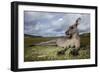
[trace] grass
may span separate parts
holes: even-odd
[[[47,41],[52,39],[56,39],[54,38],[45,38],[39,37],[35,38],[37,37],[34,38],[30,37],[24,38],[24,60],[25,62],[34,61],[42,61],[57,60],[66,60],[81,59],[89,59],[90,57],[90,46],[89,48],[90,44],[90,36],[81,36],[81,46],[79,51],[79,55],[75,56],[74,56],[69,52],[73,49],[70,48],[66,51],[64,55],[57,55],[57,52],[61,50],[62,50],[64,49],[56,46],[35,46],[29,47],[29,45],[32,45],[34,43],[38,43],[42,41]]]

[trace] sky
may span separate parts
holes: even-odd
[[[27,34],[36,36],[49,37],[64,36],[65,36],[65,31],[68,30],[69,26],[73,25],[75,23],[76,19],[80,17],[81,19],[80,23],[78,27],[78,29],[80,34],[85,33],[91,32],[90,31],[90,14],[71,13],[67,13],[51,12],[44,12],[28,11],[24,11],[24,34]]]

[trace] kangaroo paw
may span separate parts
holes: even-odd
[[[70,52],[71,54],[71,55],[75,56],[79,55],[79,51],[75,49],[74,49]]]
[[[63,50],[59,51],[58,50],[57,55],[65,55],[65,51]]]

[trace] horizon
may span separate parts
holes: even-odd
[[[59,36],[40,36],[27,34],[23,34],[26,35],[27,35],[35,37],[65,37],[65,35]],[[88,33],[81,33],[78,35],[89,34],[90,34],[90,32],[86,32]]]

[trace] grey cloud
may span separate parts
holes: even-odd
[[[68,27],[74,23],[78,17],[81,17],[82,19],[82,21],[81,21],[79,26],[78,27],[80,33],[86,32],[90,32],[90,15],[88,14],[79,14],[63,13],[59,13],[43,12],[32,12],[28,11],[24,13],[24,33],[27,34],[33,35],[46,36],[62,36],[66,35],[64,33],[68,28]]]

